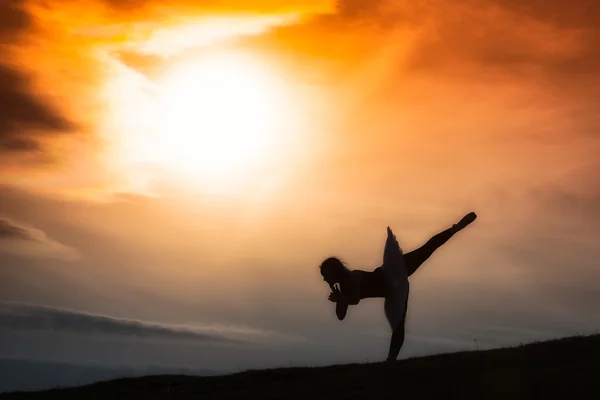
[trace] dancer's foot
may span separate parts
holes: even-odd
[[[472,212],[470,212],[461,219],[458,223],[454,225],[455,230],[458,231],[463,229],[475,220],[477,217],[476,213]]]

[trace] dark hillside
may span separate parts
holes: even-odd
[[[169,398],[212,399],[359,399],[363,398],[384,399],[422,399],[426,398],[449,399],[600,399],[600,335],[585,337],[575,337],[496,350],[447,354],[399,361],[392,365],[382,363],[345,365],[314,368],[292,368],[250,371],[218,377],[160,376],[114,380],[76,388],[50,390],[42,392],[6,394],[0,398],[13,399],[146,399]]]

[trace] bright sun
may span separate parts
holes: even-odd
[[[276,150],[276,143],[282,115],[285,110],[282,103],[281,86],[264,66],[251,57],[240,53],[228,53],[184,62],[168,70],[160,83],[156,114],[155,139],[152,144],[153,150],[153,161],[172,170],[206,180],[226,180],[258,164]]]

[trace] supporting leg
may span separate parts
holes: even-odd
[[[391,338],[388,356],[386,360],[388,362],[393,362],[396,360],[405,340],[405,324],[403,320],[394,330]]]
[[[386,307],[386,315],[393,329],[388,353],[387,362],[392,362],[396,360],[405,340],[405,326],[408,303],[409,295],[407,284],[403,303],[404,304],[390,301],[391,299],[386,298],[384,307]],[[394,311],[392,314],[392,305],[400,306],[400,308],[394,307]],[[400,296],[399,292],[397,295]]]

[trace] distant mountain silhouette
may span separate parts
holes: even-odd
[[[82,365],[71,363],[32,360],[12,358],[0,358],[0,393],[15,391],[32,391],[63,387],[69,387],[83,385],[101,381],[127,377],[135,377],[151,375],[180,374],[205,376],[221,374],[222,372],[206,369],[171,368],[154,366],[134,368],[130,367],[114,367],[91,365]]]
[[[327,399],[425,399],[563,399],[596,398],[600,390],[600,335],[576,337],[496,350],[464,352],[410,359],[393,363],[359,364],[312,368],[291,368],[251,371],[222,376],[204,377],[182,376],[158,376],[121,379],[75,388],[32,393],[15,393],[2,396],[7,399],[52,399],[106,399],[121,398],[142,399],[178,398],[201,399]]]

